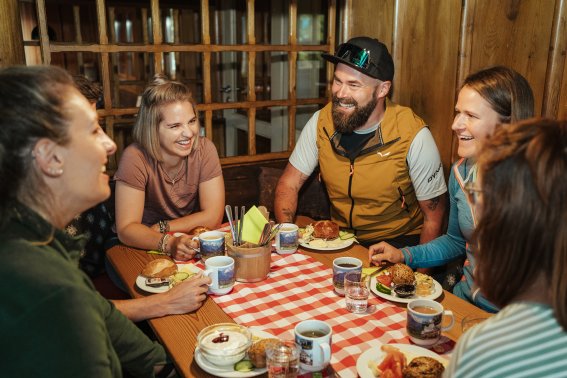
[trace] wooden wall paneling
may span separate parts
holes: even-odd
[[[336,26],[335,22],[336,16],[336,0],[332,0],[329,7],[328,16],[327,43],[328,47],[326,50],[326,53],[333,54],[336,48],[335,43],[337,35],[336,34]],[[326,72],[327,83],[326,90],[326,96],[330,101],[332,98],[331,87],[331,83],[333,79],[334,71],[334,67],[332,63],[328,62],[326,64],[327,67]],[[351,21],[348,18],[346,22],[347,24]]]
[[[472,31],[472,40],[470,56],[471,61],[470,68],[471,72],[493,65],[506,65],[524,75],[532,87],[535,96],[536,114],[541,114],[549,48],[554,17],[555,1],[526,0],[522,1],[506,0],[477,0],[475,6],[470,15],[473,24]]]
[[[559,98],[559,107],[557,117],[559,119],[567,120],[567,64],[565,64],[564,67],[562,82],[562,87]]]
[[[542,114],[547,117],[556,118],[562,114],[564,119],[567,114],[565,107],[567,107],[567,102],[565,98],[565,90],[567,87],[567,76],[564,74],[567,73],[566,59],[567,47],[567,0],[557,0],[555,7],[552,32],[545,84],[545,89],[543,97]],[[563,109],[560,108],[563,103]]]
[[[395,11],[397,0],[353,0],[349,23],[351,28],[348,32],[348,38],[365,35],[373,37],[378,39],[386,45],[390,49],[392,48],[395,25]],[[414,0],[415,5],[422,4],[427,2],[421,1],[415,2]]]
[[[443,162],[445,173],[449,170],[451,163],[453,133],[451,129],[457,76],[457,57],[459,49],[459,40],[461,0],[435,0],[417,2],[410,0],[399,0],[394,17],[396,21],[393,38],[393,56],[395,68],[393,100],[401,105],[408,106],[428,124],[436,142]]]
[[[2,22],[0,22],[0,35],[8,36],[12,36],[12,38],[0,38],[0,67],[18,64],[25,64],[25,58],[21,20],[19,12],[19,7],[18,0],[6,0],[1,2],[0,3],[0,12],[3,16]]]

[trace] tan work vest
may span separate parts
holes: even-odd
[[[345,151],[339,144],[341,134],[335,132],[331,114],[331,103],[322,109],[319,115],[317,129],[317,143],[321,176],[326,186],[331,204],[331,217],[340,227],[353,230],[360,241],[374,241],[393,238],[403,235],[420,234],[423,218],[410,177],[406,159],[411,143],[418,131],[425,127],[425,122],[409,109],[386,100],[386,111],[383,119],[374,136],[366,144],[360,153],[351,161],[345,156],[340,155]]]

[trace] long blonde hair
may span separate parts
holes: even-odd
[[[153,159],[161,162],[162,158],[159,137],[159,124],[163,119],[161,111],[162,106],[177,102],[190,102],[197,117],[198,116],[196,106],[190,90],[186,85],[180,82],[168,80],[166,76],[162,74],[156,74],[151,82],[145,89],[141,98],[141,104],[133,130],[133,139],[145,149]]]

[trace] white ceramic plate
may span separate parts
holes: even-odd
[[[396,295],[392,289],[392,295],[386,294],[381,292],[376,289],[376,276],[372,276],[370,283],[370,290],[376,295],[380,297],[394,302],[403,303],[408,303],[415,299],[429,299],[433,300],[439,297],[443,292],[442,286],[435,280],[433,280],[434,288],[433,293],[427,296],[421,296],[413,295],[409,297],[405,298],[401,298]]]
[[[360,355],[357,361],[356,368],[360,378],[376,378],[368,366],[369,362],[379,364],[385,356],[385,352],[381,351],[381,347],[374,347],[367,350]],[[446,367],[448,362],[445,358],[427,349],[411,344],[387,344],[399,349],[406,357],[408,364],[413,358],[423,356],[430,357],[435,359],[440,362]]]
[[[136,285],[142,290],[146,292],[153,293],[163,293],[169,291],[170,287],[166,286],[155,287],[147,286],[145,282],[146,278],[140,275],[138,275],[136,279]],[[196,266],[192,264],[177,264],[178,272],[198,273],[202,271]]]
[[[319,246],[315,243],[326,242],[322,239],[313,239],[307,243],[300,241],[300,246],[314,250],[325,251],[329,251],[341,249],[346,248],[350,246],[354,243],[355,238],[351,238],[344,240],[340,243],[333,244],[325,246]],[[309,244],[314,242],[315,241],[314,245]]]
[[[194,355],[195,360],[198,366],[208,373],[219,377],[228,378],[243,378],[252,377],[266,373],[268,369],[264,368],[259,369],[257,368],[249,372],[242,372],[236,371],[231,368],[225,368],[217,366],[211,363],[205,359],[198,348],[196,348]],[[254,336],[261,338],[275,338],[277,337],[265,331],[255,328],[251,327],[250,330]]]

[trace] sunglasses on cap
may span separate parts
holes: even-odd
[[[375,67],[377,66],[372,62],[369,51],[352,44],[346,43],[342,43],[338,48],[335,56],[346,61],[351,64],[362,69],[368,70],[371,65]]]

